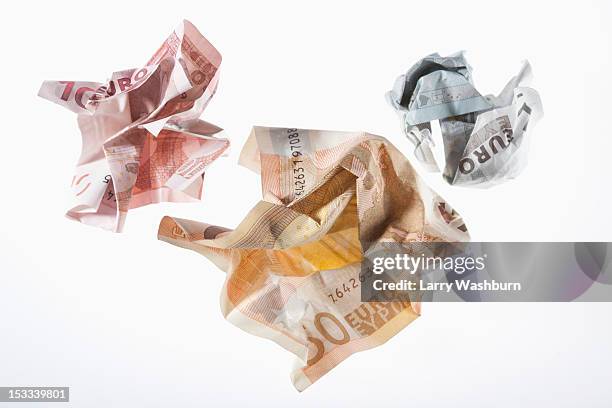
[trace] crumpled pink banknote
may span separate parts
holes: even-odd
[[[191,23],[185,20],[178,26],[146,64],[140,68],[114,72],[107,82],[57,81],[44,81],[38,95],[76,112],[83,143],[82,150],[71,184],[74,194],[74,204],[67,212],[68,218],[117,232],[122,230],[128,210],[148,204],[167,201],[186,202],[200,200],[205,169],[228,148],[229,142],[219,127],[198,119],[216,91],[221,55]]]

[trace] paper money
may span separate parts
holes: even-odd
[[[197,201],[201,196],[204,170],[228,148],[229,142],[224,136],[221,128],[198,119],[217,88],[221,55],[198,31],[190,22],[184,21],[172,33],[153,56],[143,67],[115,72],[107,82],[44,81],[38,95],[76,113],[83,143],[82,150],[71,185],[74,195],[74,204],[67,214],[69,218],[117,232],[122,230],[128,210],[148,204],[166,201],[179,202]]]
[[[542,115],[542,106],[538,93],[527,86],[531,78],[531,68],[528,62],[524,63],[518,75],[512,78],[497,97],[490,95],[481,95],[474,87],[470,68],[462,52],[445,58],[436,53],[422,59],[396,80],[394,87],[386,96],[388,101],[401,117],[404,132],[415,146],[414,155],[427,171],[441,171],[436,157],[444,157],[443,177],[452,185],[488,187],[516,177],[523,169],[527,162],[528,134]],[[431,121],[439,120],[442,141],[437,141],[432,132]]]
[[[245,331],[274,341],[298,357],[298,363],[290,376],[297,390],[303,390],[353,353],[381,345],[420,315],[420,305],[413,302],[361,302],[360,285],[364,278],[360,266],[368,249],[381,242],[444,241],[466,241],[469,237],[461,217],[442,199],[422,183],[404,156],[387,139],[366,133],[255,127],[241,153],[240,163],[261,174],[263,198],[234,230],[193,221],[166,217],[160,223],[158,239],[202,253],[227,274],[221,297],[222,312],[228,320]]]

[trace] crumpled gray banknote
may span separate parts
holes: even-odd
[[[528,134],[542,115],[542,104],[537,91],[528,87],[531,77],[531,68],[528,62],[524,62],[518,74],[509,81],[498,96],[483,95],[476,90],[472,77],[472,70],[462,51],[444,58],[436,53],[423,58],[397,79],[393,88],[386,96],[388,101],[400,115],[404,132],[415,147],[414,155],[427,171],[439,172],[438,158],[444,158],[443,176],[449,184],[476,187],[489,187],[517,177],[527,163]],[[439,120],[441,140],[436,140],[430,123]]]

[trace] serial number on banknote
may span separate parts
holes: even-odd
[[[352,290],[359,289],[360,285],[365,281],[366,277],[370,276],[373,272],[369,271],[368,272],[359,274],[358,278],[351,278],[339,285],[334,288],[331,288],[333,291],[326,296],[331,299],[333,303],[336,303]]]
[[[302,157],[303,155],[302,151],[303,147],[298,130],[298,129],[293,128],[291,129],[287,129],[287,138],[289,146],[289,150],[291,154],[293,167],[292,171],[294,192],[297,197],[304,193],[306,185],[306,180],[305,169],[303,166],[304,161]]]

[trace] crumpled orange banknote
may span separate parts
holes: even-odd
[[[74,81],[44,81],[38,95],[76,112],[83,143],[82,150],[71,185],[74,193],[74,204],[67,214],[69,218],[117,232],[122,230],[128,210],[148,204],[166,201],[185,202],[201,199],[204,169],[228,148],[229,142],[219,127],[198,119],[215,92],[218,83],[221,55],[189,21],[183,21],[142,68],[114,72],[106,83]]]
[[[470,238],[461,217],[442,199],[423,184],[405,157],[385,138],[366,133],[255,127],[241,154],[241,164],[261,174],[263,198],[234,230],[188,220],[164,217],[159,226],[158,239],[201,253],[228,274],[221,295],[221,308],[226,319],[247,332],[272,340],[297,356],[299,362],[290,376],[297,390],[303,390],[353,353],[381,345],[420,315],[420,304],[412,302],[361,302],[359,286],[363,279],[360,268],[364,253],[373,245],[384,242],[444,241],[465,241]]]

